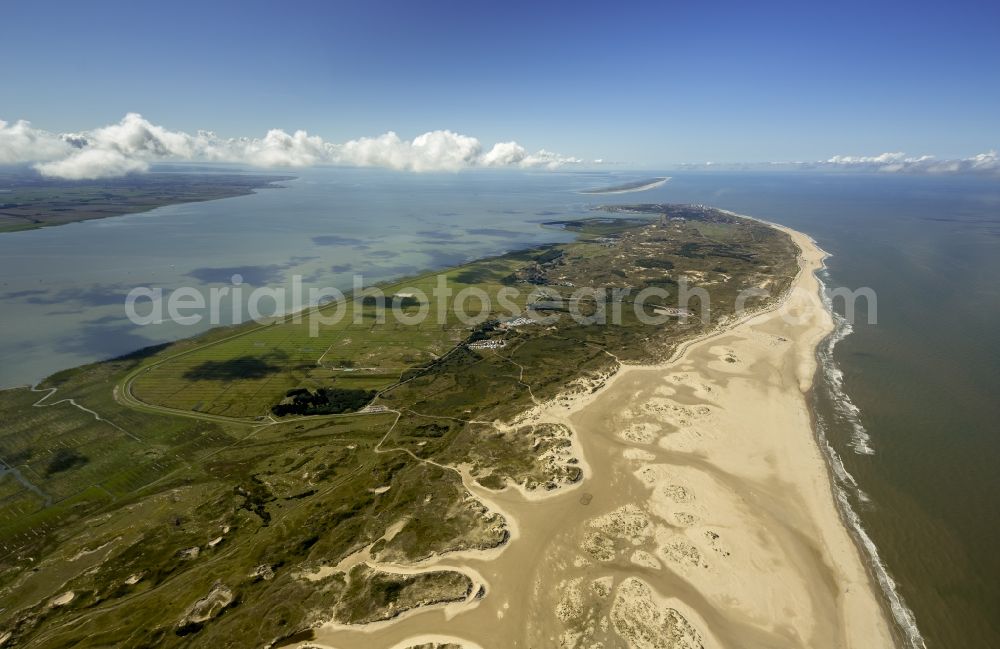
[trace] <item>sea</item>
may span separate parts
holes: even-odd
[[[135,288],[202,291],[234,285],[234,274],[245,287],[353,287],[359,280],[366,285],[529,246],[569,240],[571,235],[544,222],[592,215],[595,205],[640,202],[701,203],[780,223],[811,235],[830,256],[821,275],[839,326],[819,349],[820,375],[812,395],[817,434],[834,470],[836,493],[909,647],[1000,647],[1000,309],[1000,179],[988,177],[760,171],[466,172],[455,174],[414,174],[362,169],[309,169],[293,172],[297,178],[244,197],[165,207],[144,213],[0,235],[0,388],[35,383],[55,371],[203,332],[212,322],[135,325],[124,313],[125,296]],[[579,192],[665,175],[670,181],[649,191],[604,195]],[[218,315],[221,325],[241,320],[247,311],[234,301]]]

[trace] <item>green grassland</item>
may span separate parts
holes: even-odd
[[[633,289],[621,304],[622,318],[615,324],[579,323],[564,309],[546,309],[547,323],[503,328],[492,319],[506,315],[495,305],[480,324],[462,322],[450,312],[444,323],[409,325],[376,319],[376,307],[362,299],[346,305],[362,322],[347,317],[311,336],[307,320],[220,328],[195,338],[55,374],[34,392],[25,389],[0,391],[0,462],[19,471],[0,474],[0,635],[10,633],[6,646],[257,646],[308,636],[308,628],[325,620],[358,621],[388,618],[410,607],[467,597],[468,581],[457,573],[439,572],[401,579],[363,566],[314,581],[303,577],[369,546],[377,560],[408,563],[445,551],[496,547],[508,539],[503,519],[471,498],[454,466],[467,465],[480,485],[497,490],[512,482],[539,489],[554,489],[582,478],[565,429],[555,425],[506,425],[532,404],[606,375],[618,362],[663,360],[683,341],[731,315],[734,298],[742,288],[768,286],[774,299],[796,272],[796,251],[788,236],[766,226],[703,207],[628,206],[636,214],[550,224],[578,233],[577,241],[483,260],[445,271],[451,289],[477,287],[492,296],[502,288],[518,288],[521,309],[534,289],[565,298],[582,286]],[[674,297],[684,276],[696,275],[711,293],[711,316],[649,325],[637,318],[631,301],[641,287],[665,287]],[[376,412],[274,417],[270,410],[290,389],[374,389]],[[419,289],[430,295],[437,281],[432,274],[381,287],[387,296]],[[581,299],[574,306],[586,315],[614,307],[601,299]],[[492,340],[504,346],[477,350],[466,342]]]
[[[189,174],[172,172],[146,174],[115,179],[103,179],[99,181],[72,181],[40,178],[36,175],[16,174],[0,174],[0,188],[10,190],[0,193],[0,232],[23,230],[64,224],[72,222],[147,211],[162,206],[180,203],[206,201],[248,194],[257,189],[292,177],[242,174]]]
[[[352,389],[382,389],[398,381],[403,372],[441,357],[469,335],[469,328],[448,311],[445,323],[431,317],[421,324],[403,324],[387,313],[383,323],[377,321],[378,306],[350,299],[343,317],[338,324],[322,327],[319,336],[312,336],[307,316],[298,325],[292,320],[251,329],[145,368],[131,384],[131,394],[145,403],[175,409],[189,410],[237,418],[264,416],[289,389],[300,387],[314,388],[332,384]],[[449,288],[456,292],[469,287],[479,287],[492,294],[504,286],[500,281],[526,262],[528,256],[520,254],[479,262],[445,271]],[[398,291],[420,290],[431,297],[439,274],[433,273],[379,288],[390,299]],[[468,302],[470,312],[478,311],[477,301]],[[406,314],[417,312],[417,307],[400,308]],[[330,313],[338,307],[332,303],[323,310]]]

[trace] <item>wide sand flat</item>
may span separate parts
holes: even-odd
[[[516,524],[517,533],[501,553],[441,557],[425,566],[472,569],[487,586],[486,598],[408,614],[402,620],[361,628],[328,627],[317,635],[322,644],[340,649],[406,646],[408,640],[436,635],[486,649],[512,647],[603,647],[876,648],[896,646],[883,604],[835,504],[826,463],[814,437],[806,400],[815,372],[815,347],[833,326],[818,298],[817,271],[824,255],[805,235],[789,230],[800,249],[802,270],[780,310],[760,314],[686,346],[672,362],[659,367],[625,367],[596,392],[567,406],[564,402],[536,408],[528,418],[567,424],[576,430],[587,478],[577,487],[539,500],[512,489],[497,494],[469,485],[475,494]]]

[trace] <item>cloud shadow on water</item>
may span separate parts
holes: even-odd
[[[452,242],[461,238],[459,235],[447,231],[427,230],[416,231],[415,234],[423,238],[423,241],[430,243],[441,243]]]
[[[241,275],[244,283],[257,286],[281,282],[284,278],[284,273],[288,266],[273,264],[271,265],[241,266],[213,268],[209,267],[198,268],[191,271],[186,275],[206,284],[217,283],[227,284],[231,282],[232,276],[237,274]]]
[[[314,244],[322,246],[349,246],[360,249],[366,249],[369,247],[366,241],[362,239],[337,235],[319,235],[311,238]]]
[[[137,333],[138,326],[125,321],[115,325],[111,322],[125,320],[124,315],[113,319],[107,316],[82,323],[73,336],[60,340],[55,347],[57,352],[79,355],[90,358],[116,358],[150,346],[155,342]]]
[[[80,289],[75,288],[53,289],[31,289],[9,292],[2,295],[3,299],[19,300],[36,305],[69,305],[76,304],[86,307],[110,306],[123,304],[126,296],[132,286],[108,284],[97,284]],[[72,313],[77,312],[71,309],[65,313]]]
[[[471,228],[466,230],[466,232],[471,235],[510,238],[522,238],[527,236],[527,233],[516,231],[497,228]]]

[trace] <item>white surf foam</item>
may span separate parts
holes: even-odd
[[[896,583],[881,559],[875,544],[863,526],[862,522],[851,501],[851,493],[863,504],[871,503],[870,499],[844,465],[841,457],[830,443],[825,422],[817,413],[816,424],[816,434],[826,455],[834,476],[834,494],[846,523],[856,536],[868,557],[868,561],[889,605],[894,621],[903,634],[909,649],[926,649],[926,644],[917,626],[915,616],[898,591]],[[832,314],[836,325],[835,329],[818,349],[817,354],[836,415],[850,426],[852,432],[851,447],[857,454],[868,455],[874,454],[870,438],[860,420],[860,411],[843,390],[843,373],[834,361],[833,354],[836,344],[854,332],[851,324],[842,316],[834,312],[823,278],[829,278],[825,268],[818,274],[825,308]]]
[[[833,492],[847,526],[856,536],[868,557],[868,561],[888,603],[895,623],[904,636],[908,649],[926,649],[926,644],[919,630],[912,610],[907,606],[882,560],[874,543],[863,526],[860,518],[851,503],[850,494],[854,494],[860,503],[870,503],[871,499],[863,492],[855,479],[847,470],[840,456],[830,443],[825,423],[817,412],[816,423],[816,433],[821,449],[825,454],[834,476]],[[833,317],[836,330],[817,348],[817,358],[823,370],[823,377],[833,399],[835,411],[852,426],[852,447],[858,454],[871,455],[874,451],[870,444],[870,437],[861,423],[860,411],[843,390],[843,374],[834,361],[833,352],[837,343],[853,332],[851,324],[832,309],[832,301],[827,293],[825,279],[830,280],[825,264],[817,274],[824,306]],[[723,210],[730,214],[775,225],[761,219]]]
[[[821,293],[825,308],[831,313],[835,323],[835,330],[820,347],[818,357],[831,395],[834,408],[838,416],[851,427],[852,433],[851,447],[858,454],[871,455],[875,453],[870,437],[861,420],[859,409],[845,392],[843,386],[843,373],[835,362],[834,351],[837,344],[853,333],[853,326],[846,318],[834,311],[824,280],[828,276],[824,268],[818,277],[821,287]]]

